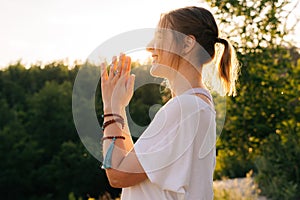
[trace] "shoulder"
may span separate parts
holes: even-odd
[[[179,124],[182,125],[186,125],[196,123],[198,124],[199,121],[203,121],[203,118],[212,119],[215,117],[215,112],[208,104],[198,97],[194,95],[181,95],[172,98],[157,112],[150,125],[147,129],[155,129],[154,133],[162,129],[172,129],[176,128]]]
[[[161,112],[165,112],[170,114],[168,115],[181,115],[187,113],[195,113],[201,111],[205,111],[205,110],[214,112],[213,108],[205,101],[201,98],[195,95],[189,95],[183,94],[185,95],[182,95],[174,97],[168,102],[164,105],[160,111]]]

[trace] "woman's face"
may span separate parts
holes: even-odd
[[[155,34],[154,38],[148,45],[147,50],[152,53],[153,63],[152,61],[152,66],[150,70],[151,75],[157,77],[165,78],[170,79],[172,75],[173,77],[175,67],[174,64],[174,57],[175,47],[175,43],[173,39],[173,35],[171,30],[163,29],[158,28]]]

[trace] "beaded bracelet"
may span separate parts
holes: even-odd
[[[104,159],[103,164],[101,168],[103,169],[107,169],[111,168],[111,164],[112,154],[114,148],[115,140],[117,139],[121,139],[125,140],[125,137],[123,136],[106,136],[108,137],[103,137],[102,140],[103,141],[107,139],[112,139],[112,140],[111,144],[110,144]],[[115,123],[116,122],[120,123],[122,126],[122,130],[124,127],[124,119],[121,115],[112,113],[108,113],[110,114],[103,114],[102,116],[103,118],[113,116],[119,117],[115,119],[113,119],[103,123],[102,130],[104,131],[105,128],[111,124]]]
[[[108,121],[107,120],[104,124],[103,122],[102,130],[104,131],[105,128],[110,125],[116,122],[120,123],[122,126],[122,130],[124,127],[124,120],[122,119],[113,119]]]
[[[118,117],[124,120],[124,119],[121,115],[112,113],[108,113],[110,114],[104,114],[103,113],[102,118],[113,116],[114,116]]]
[[[109,139],[115,139],[113,138],[117,139],[121,139],[125,140],[125,137],[123,136],[106,136],[108,137],[104,137],[103,136],[102,141]]]

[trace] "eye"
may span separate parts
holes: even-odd
[[[157,40],[163,39],[163,34],[161,30],[157,30],[155,33],[155,39],[159,39]]]
[[[159,34],[156,34],[155,39],[156,40],[161,40],[162,38],[163,37]]]

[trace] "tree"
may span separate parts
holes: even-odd
[[[299,64],[293,58],[300,58],[297,48],[291,46],[286,37],[291,31],[286,25],[290,12],[285,10],[285,6],[291,3],[291,1],[277,1],[265,0],[259,1],[233,0],[210,0],[211,5],[218,7],[215,14],[221,23],[221,29],[233,43],[238,52],[238,57],[241,63],[241,74],[238,85],[238,97],[228,98],[227,109],[227,117],[221,139],[218,145],[219,152],[216,177],[227,176],[231,177],[244,176],[248,170],[254,168],[259,175],[260,186],[265,194],[277,198],[297,197],[299,189],[299,177],[297,169],[284,173],[283,171],[272,173],[272,170],[265,170],[267,166],[277,166],[276,170],[285,170],[283,157],[286,157],[292,166],[299,162],[297,158],[288,156],[291,152],[283,150],[288,146],[294,150],[293,156],[299,155],[298,149],[295,143],[299,129],[299,101],[298,97],[299,85]],[[289,196],[285,196],[284,189],[273,192],[274,188],[286,188],[281,186],[285,184],[295,188],[289,191]],[[294,125],[289,132],[286,126],[287,122]],[[289,184],[286,178],[289,177]],[[281,183],[275,180],[282,180]]]
[[[83,65],[70,69],[61,62],[54,62],[44,67],[35,65],[27,69],[19,62],[0,72],[0,171],[0,185],[1,199],[67,199],[69,195],[84,198],[88,196],[97,197],[108,191],[113,198],[119,196],[121,189],[113,189],[109,185],[104,171],[100,169],[100,163],[85,149],[80,140],[75,129],[72,113],[72,96],[74,81],[78,71]],[[85,72],[81,91],[88,99],[80,98],[81,109],[91,108],[85,104],[94,103],[100,120],[102,112],[101,95],[99,86],[96,95],[96,100],[91,98],[92,94],[89,88],[93,87],[90,79],[98,80],[100,69],[95,66],[89,66]],[[147,124],[147,110],[136,109],[144,106],[140,104],[146,103],[149,107],[152,103],[161,102],[157,86],[147,85],[138,89],[136,100],[130,112],[137,116],[143,116],[137,123]],[[143,78],[147,77],[146,69],[140,68],[139,74]],[[100,146],[99,141],[95,139],[94,143]],[[143,101],[138,100],[143,95]],[[135,62],[136,68],[140,66]],[[147,98],[149,94],[153,98]],[[87,116],[81,116],[83,120]],[[98,153],[101,154],[101,148]]]

